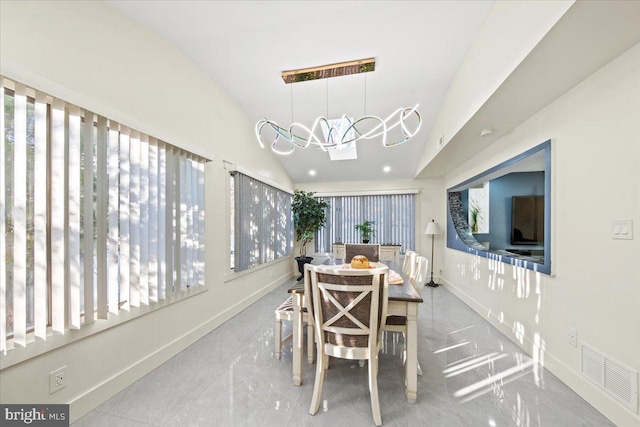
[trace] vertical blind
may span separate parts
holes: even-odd
[[[204,285],[204,167],[205,159],[111,120],[0,76],[0,256],[6,260],[0,267],[0,349],[3,353],[16,346],[25,346],[33,339],[47,340],[52,331],[62,333],[136,307],[153,305],[160,300],[185,296],[187,289]]]
[[[263,264],[291,254],[293,247],[293,224],[291,208],[292,195],[235,170],[232,174],[232,195],[234,218],[232,242],[233,248],[232,268],[237,272],[245,270],[256,265]]]
[[[384,195],[344,196],[322,197],[330,205],[327,209],[327,220],[324,226],[315,234],[315,251],[319,253],[331,253],[333,243],[349,243],[360,242],[362,238],[361,233],[353,227],[367,220],[375,222],[374,229],[375,233],[371,238],[371,243],[402,245],[401,251],[405,252],[409,248],[415,248],[415,194],[390,194]]]

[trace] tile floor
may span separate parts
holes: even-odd
[[[367,369],[359,366],[357,362],[335,360],[326,375],[321,409],[314,417],[308,414],[316,366],[306,364],[302,387],[293,386],[291,378],[291,356],[290,344],[280,360],[274,358],[273,310],[285,299],[293,280],[284,284],[241,313],[73,424],[77,427],[160,426],[373,426],[373,422],[367,385]],[[403,391],[402,336],[388,334],[380,357],[379,390],[382,417],[384,426],[432,426],[436,427],[479,426],[569,427],[578,426],[613,426],[607,419],[545,369],[536,364],[513,343],[443,287],[425,288],[419,316],[419,361],[425,374],[418,379],[418,399],[416,404],[407,404]]]

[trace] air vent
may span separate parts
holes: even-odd
[[[586,345],[582,344],[581,349],[582,359],[581,368],[582,374],[619,401],[635,413],[638,413],[638,373],[613,360],[602,353]]]
[[[586,346],[582,344],[582,373],[588,378],[602,388],[604,388],[604,360],[603,356]]]

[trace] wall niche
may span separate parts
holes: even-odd
[[[447,247],[547,274],[552,274],[551,221],[551,141],[548,140],[447,190]]]

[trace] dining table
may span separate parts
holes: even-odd
[[[405,377],[406,396],[409,403],[415,403],[417,398],[417,378],[418,374],[417,345],[418,332],[417,327],[418,306],[423,300],[411,283],[409,279],[402,271],[401,267],[393,261],[380,262],[386,265],[402,277],[402,283],[394,284],[389,284],[388,297],[388,316],[407,316],[407,328],[405,340],[406,346]],[[294,385],[299,387],[302,383],[304,335],[303,321],[304,284],[300,283],[289,288],[288,292],[292,294],[293,306],[293,325],[292,329],[293,353],[293,359],[292,368]],[[345,263],[343,259],[331,257],[324,261],[322,265],[332,265],[339,266]],[[308,356],[309,363],[313,363],[313,355]]]

